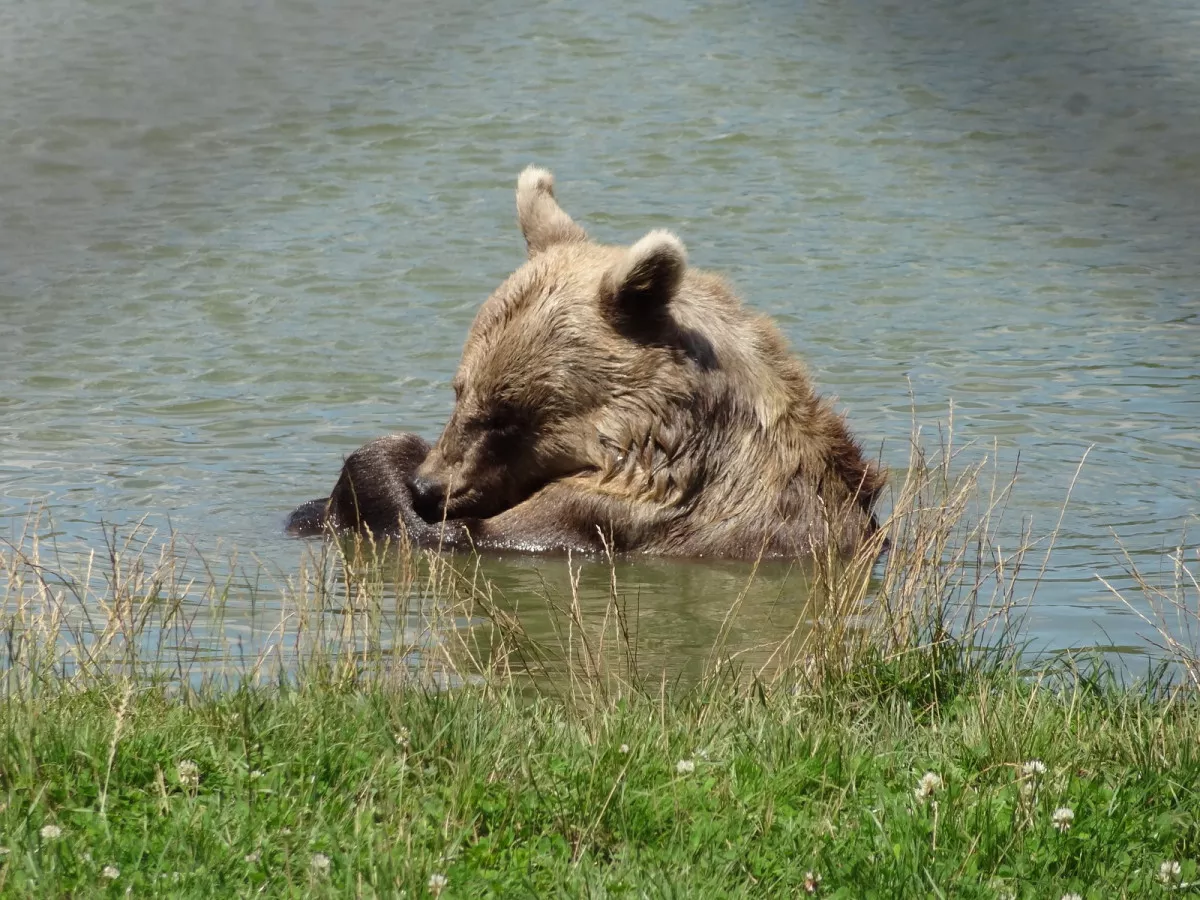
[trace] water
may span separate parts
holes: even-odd
[[[912,413],[932,425],[954,404],[957,435],[1021,470],[1012,509],[1043,533],[1053,526],[1078,462],[1090,445],[1031,624],[1044,646],[1139,645],[1140,624],[1095,581],[1099,572],[1124,585],[1114,534],[1152,570],[1200,510],[1200,265],[1195,249],[1200,230],[1200,11],[1179,0],[1140,3],[810,2],[591,4],[576,0],[496,4],[345,2],[177,3],[49,1],[5,5],[0,20],[0,513],[11,536],[33,503],[47,505],[64,542],[98,543],[99,523],[170,525],[204,549],[239,547],[286,573],[301,551],[279,531],[291,506],[329,490],[343,454],[387,430],[413,430],[433,439],[451,408],[449,381],[474,308],[523,257],[511,199],[516,173],[531,161],[554,169],[563,205],[600,240],[631,242],[654,226],[677,230],[696,264],[727,271],[749,302],[775,316],[826,392],[836,394],[860,437],[893,465],[903,464]],[[719,567],[654,563],[631,567],[644,618],[668,636],[726,599],[732,582]],[[561,562],[504,562],[520,579],[563,578]],[[663,656],[696,654],[704,636],[678,642]]]

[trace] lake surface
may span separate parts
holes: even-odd
[[[913,415],[934,430],[952,405],[958,442],[977,441],[964,463],[998,450],[1001,469],[1020,468],[1010,530],[1031,517],[1035,534],[1052,529],[1079,461],[1090,446],[1031,620],[1039,647],[1139,646],[1143,626],[1096,581],[1097,572],[1124,584],[1116,539],[1154,572],[1200,512],[1200,8],[1175,0],[1072,2],[752,2],[740,4],[536,2],[181,2],[45,0],[0,8],[0,536],[14,537],[32,505],[46,505],[63,545],[100,545],[100,522],[173,528],[215,559],[228,547],[286,574],[305,549],[279,531],[293,505],[329,491],[344,453],[389,430],[436,436],[453,403],[449,383],[474,309],[524,255],[512,204],[516,174],[531,161],[555,170],[561,203],[599,240],[630,243],[655,226],[677,230],[695,264],[727,271],[747,301],[774,316],[868,447],[902,467]],[[678,661],[701,651],[745,571],[654,562],[626,566],[646,632],[663,636],[662,658]],[[498,562],[512,589],[566,578],[561,561]],[[784,583],[761,608],[793,620]]]

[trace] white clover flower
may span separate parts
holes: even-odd
[[[624,755],[626,755],[630,752],[630,748],[628,744],[624,743],[619,746],[619,752]]]
[[[430,893],[435,897],[439,896],[448,884],[448,880],[447,876],[441,873],[432,873],[428,879],[427,886]]]
[[[251,864],[256,863],[261,859],[261,852],[257,850],[254,851],[244,856],[244,861]]]
[[[1165,885],[1170,885],[1178,883],[1181,878],[1181,866],[1178,861],[1168,860],[1160,864],[1158,875],[1158,880]]]
[[[183,786],[191,788],[198,786],[200,778],[200,771],[196,762],[189,759],[178,761],[177,769],[178,780]]]
[[[1065,833],[1070,830],[1075,817],[1073,811],[1067,807],[1060,807],[1054,811],[1051,817],[1052,825],[1061,833]]]
[[[120,876],[120,871],[115,865],[106,865],[103,869],[101,873],[104,878],[110,880],[117,880]]]
[[[397,729],[394,735],[394,739],[397,745],[403,749],[409,749],[411,733],[407,727],[402,726]]]
[[[804,889],[807,894],[816,894],[822,879],[820,874],[813,871],[807,871],[805,875],[804,884]]]
[[[1045,774],[1047,769],[1044,763],[1039,759],[1032,759],[1022,764],[1021,770],[1024,777],[1029,778],[1039,778]]]
[[[688,759],[684,760],[679,760],[676,764],[676,770],[677,774],[682,775],[692,774],[695,770],[695,761]]]
[[[1070,892],[1072,893],[1067,893],[1062,896],[1061,900],[1082,900],[1081,894]]]
[[[311,858],[310,865],[314,872],[320,875],[327,874],[330,868],[331,862],[329,857],[322,853],[314,853]]]
[[[919,800],[923,801],[929,798],[943,786],[943,780],[939,775],[933,772],[926,772],[922,777],[914,791],[914,796]]]
[[[47,841],[59,839],[62,835],[62,829],[58,826],[53,824],[49,824],[42,827],[39,832],[42,839]]]
[[[263,771],[256,769],[249,771],[249,779],[255,780],[259,779],[263,777]]]

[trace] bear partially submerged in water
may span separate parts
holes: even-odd
[[[403,534],[420,546],[635,552],[691,557],[749,558],[853,551],[878,528],[872,510],[887,477],[862,451],[840,416],[819,396],[772,322],[745,309],[727,283],[715,274],[688,267],[684,245],[670,232],[653,230],[630,248],[597,244],[557,205],[550,172],[530,166],[517,180],[517,210],[530,258],[485,301],[471,327],[453,384],[456,398],[451,417],[433,448],[413,434],[391,435],[369,443],[347,458],[331,497],[306,503],[292,514],[287,530],[300,536],[333,529],[367,528],[378,536]]]

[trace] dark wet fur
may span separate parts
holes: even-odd
[[[328,498],[310,500],[299,507],[288,517],[286,529],[289,534],[302,537],[316,536],[328,531],[368,530],[377,537],[392,536],[408,533],[418,536],[430,528],[414,511],[408,480],[429,452],[429,444],[415,434],[388,435],[370,442],[345,459],[340,476]]]

